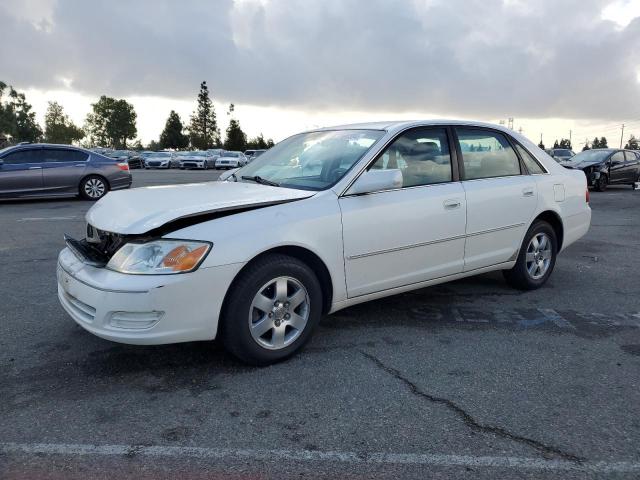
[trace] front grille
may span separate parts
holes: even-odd
[[[147,162],[147,165],[150,166],[160,166],[161,164],[161,162],[155,161],[154,161]]]
[[[198,165],[197,163],[193,162],[183,162],[183,166],[188,167],[197,167]]]
[[[61,295],[63,300],[65,304],[76,316],[82,320],[87,323],[92,323],[95,318],[96,310],[95,308],[79,300],[73,296],[63,290]]]

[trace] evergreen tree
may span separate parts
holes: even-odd
[[[571,141],[568,139],[563,139],[565,138],[561,139],[559,144],[559,148],[571,149],[572,147]]]
[[[543,150],[545,149],[545,146],[543,142],[542,143],[542,139],[537,146]]]
[[[555,149],[556,148],[560,148],[559,145],[557,138],[554,143],[554,144],[553,148]]]
[[[598,138],[596,137],[595,136],[592,142],[591,147],[592,149],[596,149],[601,148],[600,146],[600,142]]]
[[[599,144],[599,148],[608,148],[607,140],[604,136],[600,138]]]
[[[226,150],[237,151],[244,151],[247,146],[247,136],[241,129],[239,121],[232,117],[235,107],[233,103],[231,103],[228,110],[227,115],[231,117],[229,125],[226,131],[226,137],[224,147]]]
[[[633,135],[631,135],[629,139],[629,140],[625,146],[625,149],[634,150],[640,150],[639,140]]]
[[[171,110],[166,122],[164,129],[160,136],[159,144],[162,149],[182,149],[187,147],[189,143],[189,138],[183,132],[183,125],[179,116],[174,110]]]
[[[81,140],[84,136],[84,132],[73,123],[64,112],[63,108],[58,102],[49,102],[45,118],[45,141],[49,143],[60,144],[69,144]]]
[[[585,143],[583,147],[582,151],[590,150],[589,142],[588,139],[585,139]]]
[[[209,91],[205,80],[200,84],[200,91],[197,98],[197,110],[191,115],[190,124],[188,128],[191,145],[195,148],[202,150],[212,148],[219,144],[220,138],[215,111],[212,101],[209,96]]]

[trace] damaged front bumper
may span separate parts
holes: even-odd
[[[132,275],[120,273],[92,264],[69,247],[59,253],[57,270],[58,298],[65,311],[83,328],[104,339],[124,343],[146,345],[161,344],[214,339],[217,331],[218,319],[226,290],[244,264],[235,264],[199,269],[191,273],[179,275]]]

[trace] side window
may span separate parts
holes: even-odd
[[[37,156],[38,150],[20,150],[15,152],[10,153],[3,158],[5,164],[15,164],[36,163],[41,161]]]
[[[44,151],[45,161],[49,163],[52,162],[82,162],[87,160],[87,154],[83,152],[74,150],[52,149],[45,149]]]
[[[516,149],[520,155],[528,170],[530,174],[541,174],[545,173],[545,171],[535,158],[525,149],[520,145],[516,143]]]
[[[610,160],[612,165],[618,165],[624,163],[624,152],[620,151],[618,151],[612,155]]]
[[[628,162],[635,162],[639,160],[640,159],[640,155],[636,152],[626,151],[625,154],[627,163]]]
[[[430,128],[426,129],[415,129],[407,132],[398,137],[383,153],[370,168],[375,169],[399,169],[403,177],[403,188],[448,182],[452,181],[452,165],[447,134],[445,128],[439,129]]]
[[[467,180],[517,175],[521,174],[518,158],[505,136],[501,133],[473,128],[457,128],[456,130],[462,152],[464,168],[464,177]]]

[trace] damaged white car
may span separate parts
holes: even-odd
[[[86,239],[68,238],[58,260],[58,294],[62,306],[81,327],[105,339],[132,344],[160,344],[221,338],[227,349],[245,362],[262,365],[282,360],[301,348],[309,339],[322,315],[365,301],[489,271],[502,270],[507,281],[518,289],[540,288],[551,275],[558,253],[587,232],[591,216],[584,172],[565,169],[527,139],[500,126],[457,121],[426,121],[365,124],[322,129],[295,135],[283,141],[246,166],[230,174],[226,181],[187,185],[150,187],[109,193],[87,212]]]

